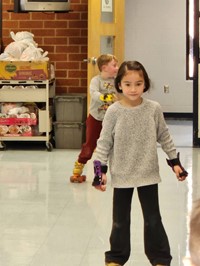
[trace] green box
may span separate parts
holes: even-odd
[[[54,122],[53,125],[54,125],[55,143],[55,147],[58,149],[80,149],[82,145],[85,141],[85,132],[86,126],[85,128],[85,123],[77,122]]]
[[[58,95],[54,97],[55,109],[56,121],[59,122],[85,122],[85,121],[87,117],[87,98],[86,94],[81,94],[70,93],[66,94]]]

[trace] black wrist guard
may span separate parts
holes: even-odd
[[[95,176],[93,181],[92,186],[98,186],[102,184],[102,173],[105,173],[106,175],[107,171],[107,165],[102,165],[100,161],[96,160],[94,162],[94,174]]]
[[[181,177],[182,176],[188,176],[188,173],[181,164],[180,159],[180,154],[178,151],[177,156],[177,158],[169,160],[170,159],[166,159],[168,164],[173,170],[174,172],[174,166],[178,165],[183,171],[179,176]]]

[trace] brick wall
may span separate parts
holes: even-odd
[[[87,57],[87,16],[88,0],[71,0],[71,6],[72,12],[66,13],[46,13],[40,12],[18,13],[10,12],[7,10],[13,10],[14,5],[12,0],[3,0],[2,27],[2,41],[3,45],[2,52],[9,43],[13,41],[10,36],[10,31],[16,32],[21,31],[28,31],[34,34],[34,40],[38,43],[38,47],[42,48],[45,51],[49,51],[48,56],[55,67],[56,83],[56,92],[59,93],[73,92],[75,93],[87,91],[87,63],[83,63],[83,59]]]

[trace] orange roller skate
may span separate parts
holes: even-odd
[[[76,160],[73,171],[73,176],[70,177],[70,181],[73,183],[81,183],[86,181],[86,176],[84,175],[82,175],[83,170],[84,166],[84,164],[80,163],[77,161]]]

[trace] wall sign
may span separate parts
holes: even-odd
[[[102,12],[112,12],[113,10],[112,9],[113,5],[112,4],[112,0],[102,0]]]

